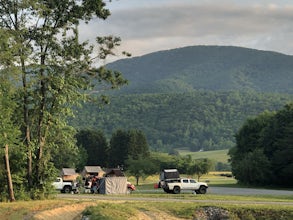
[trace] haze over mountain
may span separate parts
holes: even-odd
[[[244,91],[251,90],[261,92],[293,93],[293,56],[283,54],[279,53],[238,47],[226,46],[191,46],[187,47],[151,53],[140,57],[119,60],[107,65],[110,69],[114,69],[122,72],[125,78],[129,80],[129,85],[122,88],[118,93],[158,93],[189,92],[201,89],[205,90],[220,91],[229,91],[233,90]]]

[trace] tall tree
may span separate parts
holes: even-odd
[[[149,148],[145,134],[140,130],[132,129],[128,131],[129,139],[128,152],[128,156],[134,158],[132,159],[137,159],[140,157],[138,156],[147,157],[149,156]]]
[[[110,142],[109,153],[109,165],[113,167],[124,165],[124,162],[127,160],[128,156],[128,149],[129,139],[128,132],[120,129],[118,129],[112,134]]]
[[[108,143],[103,131],[99,130],[98,131],[94,130],[86,129],[88,130],[82,130],[77,133],[77,142],[78,146],[82,146],[86,151],[88,156],[87,159],[86,165],[98,165],[106,167],[108,163]]]
[[[293,146],[292,142],[293,132],[292,126],[293,122],[293,103],[287,105],[282,109],[276,112],[266,112],[259,115],[246,121],[243,126],[236,135],[236,141],[237,145],[229,151],[229,153],[231,160],[232,171],[238,181],[246,184],[259,185],[263,185],[267,184],[271,185],[288,186],[292,187],[293,181],[287,176],[292,176],[292,172],[293,162],[292,158]]]
[[[13,88],[8,79],[8,75],[4,71],[0,71],[0,82],[1,80],[0,89],[0,122],[1,120],[0,127],[0,142],[3,147],[4,151],[4,165],[6,172],[5,174],[7,182],[8,195],[10,201],[15,201],[14,189],[13,188],[13,183],[10,166],[9,150],[9,146],[13,145],[18,142],[19,130],[15,125],[13,119],[13,114],[16,108],[16,104],[13,100],[15,90]],[[1,152],[0,155],[3,155],[3,152]],[[5,182],[0,181],[5,184]]]
[[[110,142],[109,153],[109,157],[110,165],[115,166],[125,165],[125,161],[130,158],[136,160],[140,157],[145,157],[143,158],[150,156],[149,147],[147,142],[146,137],[142,131],[141,130],[131,129],[127,131],[126,131],[119,129],[117,131],[113,133]]]
[[[18,78],[14,81],[19,87],[19,105],[22,117],[18,120],[21,124],[26,147],[27,161],[27,181],[29,189],[35,188],[41,191],[51,175],[48,173],[52,166],[51,157],[51,152],[56,140],[53,136],[59,132],[66,132],[67,125],[66,120],[68,116],[72,114],[71,107],[81,100],[89,97],[87,91],[91,89],[100,90],[107,88],[116,88],[126,83],[120,73],[108,70],[103,67],[95,68],[97,61],[104,59],[109,55],[113,55],[113,49],[120,44],[120,38],[109,36],[96,38],[99,50],[94,50],[98,48],[86,42],[81,42],[79,38],[79,22],[87,23],[94,18],[106,19],[110,14],[109,10],[105,8],[105,3],[101,0],[53,0],[49,1],[29,0],[1,0],[0,5],[0,27],[9,40],[3,51],[5,54],[9,54],[10,59],[5,60],[7,74],[10,74],[12,68],[18,72]],[[68,145],[72,146],[73,139],[68,138]]]
[[[293,175],[293,121],[293,103],[285,105],[281,110],[279,110],[276,114],[267,127],[264,132],[263,138],[261,140],[265,146],[264,153],[270,159],[271,163],[271,169],[274,174],[274,181],[279,185],[288,186],[293,187],[293,182],[292,178],[287,178]]]

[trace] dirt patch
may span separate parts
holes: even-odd
[[[68,220],[81,219],[82,217],[82,215],[81,214],[84,209],[89,206],[96,205],[96,203],[93,203],[87,202],[85,203],[84,203],[68,205],[58,208],[50,210],[43,211],[38,213],[33,216],[33,219],[38,220],[52,220],[50,219],[59,220]]]
[[[182,218],[178,218],[171,215],[165,212],[161,211],[140,211],[137,215],[129,219],[130,220],[166,220],[164,219],[173,220],[182,220]]]
[[[82,215],[81,213],[88,207],[97,205],[97,203],[93,202],[87,202],[85,203],[84,203],[68,205],[58,208],[50,210],[39,212],[33,216],[33,220],[53,220],[51,219],[58,220],[78,220],[82,219]],[[152,211],[140,210],[137,215],[136,215],[131,218],[128,219],[131,220],[161,220],[165,219],[172,220],[183,220],[180,218],[178,218],[171,215],[166,212],[155,210],[157,211]]]

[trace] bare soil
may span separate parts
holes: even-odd
[[[83,210],[89,206],[97,205],[97,203],[93,202],[87,202],[83,203],[77,204],[63,206],[63,207],[53,209],[40,212],[34,215],[33,218],[35,220],[53,220],[51,219],[58,220],[81,220],[82,218],[82,214]],[[146,210],[142,211],[139,211],[137,215],[129,219],[130,220],[161,220],[165,219],[172,220],[181,220],[183,219],[179,218],[173,216],[168,213],[164,212],[160,210],[156,210],[155,212],[149,211],[144,211]]]
[[[68,205],[61,207],[53,209],[40,212],[39,212],[33,216],[33,219],[38,220],[52,220],[50,219],[59,220],[80,220],[82,217],[81,213],[82,213],[85,208],[89,206],[96,205],[96,203],[90,202],[86,202],[84,203]]]

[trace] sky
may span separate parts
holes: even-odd
[[[95,19],[87,25],[82,25],[80,33],[82,33],[82,39],[92,38],[96,36],[112,35],[121,37],[122,43],[117,52],[124,51],[130,52],[133,57],[139,56],[157,51],[196,45],[214,45],[237,46],[263,50],[274,51],[290,55],[293,55],[293,0],[110,0],[106,0],[106,4],[112,15],[104,21],[99,19]],[[115,57],[114,60],[123,57]]]

